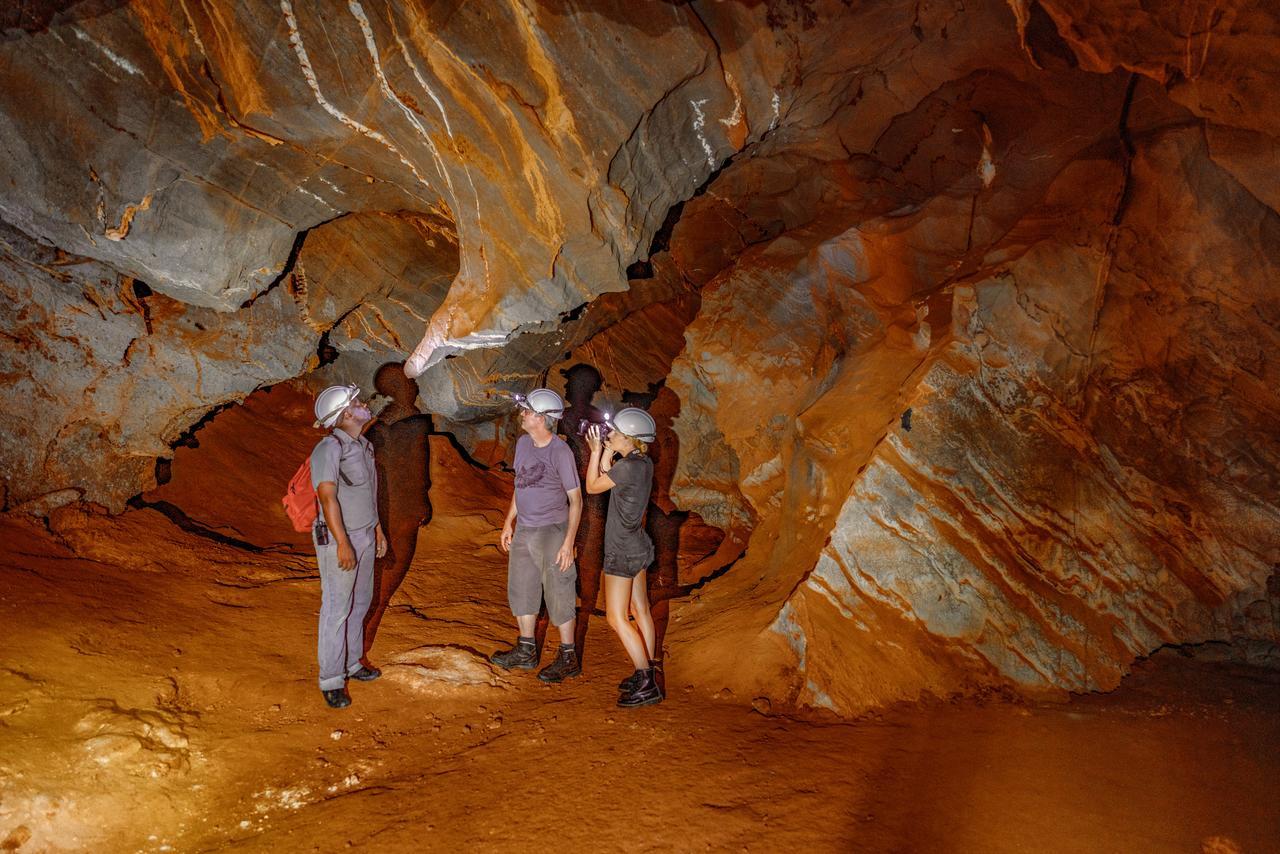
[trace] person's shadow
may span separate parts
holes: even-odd
[[[584,423],[604,423],[604,413],[592,404],[602,385],[602,376],[596,368],[582,362],[560,372],[566,381],[566,399],[568,404],[561,421],[564,437],[574,454],[580,478],[583,483],[583,511],[575,542],[577,557],[579,604],[575,629],[575,644],[579,652],[579,661],[584,660],[586,634],[591,616],[596,612],[603,562],[604,533],[608,504],[607,494],[589,495],[584,488],[589,452]]]
[[[375,390],[391,400],[365,435],[374,447],[379,482],[377,496],[379,515],[389,545],[385,556],[374,561],[374,596],[364,621],[364,664],[369,665],[370,652],[389,602],[403,581],[415,554],[419,529],[430,522],[432,511],[428,493],[430,485],[430,454],[429,437],[433,430],[432,417],[417,408],[418,386],[403,374],[403,362],[382,364],[374,377]]]
[[[657,440],[649,446],[649,454],[654,463],[654,480],[646,516],[646,529],[654,543],[655,561],[649,570],[647,587],[650,600],[650,609],[655,625],[655,656],[660,662],[663,658],[663,645],[670,618],[670,603],[679,593],[678,562],[681,529],[689,516],[688,512],[678,510],[669,495],[679,452],[679,439],[672,425],[680,410],[679,396],[662,384],[656,390],[646,393],[624,393],[623,404],[646,408],[655,421],[657,429]]]

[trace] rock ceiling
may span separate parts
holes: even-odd
[[[598,3],[545,0],[415,3],[62,0],[0,12],[0,285],[0,365],[7,376],[0,432],[5,506],[38,512],[80,498],[116,509],[153,483],[154,460],[211,410],[290,377],[369,381],[378,364],[412,354],[424,400],[466,445],[501,408],[500,394],[591,360],[617,389],[643,390],[662,380],[679,401],[674,501],[725,530],[725,573],[685,607],[671,653],[715,685],[847,713],[901,699],[1010,684],[1028,690],[1110,688],[1133,660],[1162,644],[1234,639],[1246,648],[1279,639],[1280,303],[1275,282],[1280,255],[1280,15],[1262,3],[1057,0],[853,3],[800,0]]]

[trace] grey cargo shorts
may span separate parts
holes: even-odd
[[[551,623],[558,626],[567,622],[576,615],[576,562],[563,572],[556,566],[555,559],[568,529],[568,521],[562,523],[533,527],[517,525],[511,542],[508,564],[508,597],[513,616],[536,615],[544,598]]]

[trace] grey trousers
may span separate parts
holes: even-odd
[[[323,691],[343,688],[348,675],[358,671],[363,650],[363,622],[373,597],[376,527],[347,532],[357,558],[356,569],[343,571],[338,565],[336,543],[331,536],[329,545],[315,546],[319,567],[322,597],[318,629],[319,688]]]

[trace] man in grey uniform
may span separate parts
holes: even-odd
[[[383,556],[388,546],[377,513],[377,476],[372,445],[361,435],[373,418],[368,406],[360,400],[357,386],[333,386],[322,391],[315,402],[316,425],[333,431],[318,443],[310,457],[312,481],[322,512],[313,533],[321,581],[322,598],[318,635],[319,687],[329,707],[342,708],[352,703],[345,687],[348,678],[371,682],[382,674],[377,668],[361,665],[364,619],[372,598],[374,586],[374,558]]]

